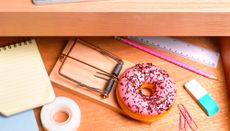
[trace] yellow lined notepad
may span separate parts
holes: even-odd
[[[54,92],[47,73],[42,61],[35,39],[23,42],[17,43],[13,45],[2,47],[0,49],[0,114],[7,116],[12,115],[26,110],[40,106],[52,101],[55,97]]]

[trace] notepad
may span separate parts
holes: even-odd
[[[23,42],[17,43],[8,46],[0,47],[0,106],[0,113],[3,115],[8,116],[30,109],[43,105],[52,101],[55,97],[54,92],[47,73],[42,60],[35,40],[31,40]]]

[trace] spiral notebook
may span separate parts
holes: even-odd
[[[54,92],[47,73],[42,60],[35,40],[29,40],[27,41],[13,44],[8,46],[0,47],[0,106],[0,114],[5,116],[9,116],[17,113],[43,105],[52,101],[55,97]]]

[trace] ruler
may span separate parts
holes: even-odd
[[[175,38],[169,37],[143,37],[131,36],[128,38],[142,43],[145,44],[153,46],[178,55],[200,63],[203,64],[207,65],[211,67],[216,68],[218,64],[219,56],[220,58],[220,54],[219,52],[211,51],[206,49],[181,40]]]
[[[35,4],[39,4],[37,5],[42,4],[47,4],[56,3],[60,3],[73,2],[78,2],[81,0],[33,0],[34,5]]]

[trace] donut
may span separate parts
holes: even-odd
[[[176,96],[176,92],[175,83],[171,79],[166,71],[156,66],[151,63],[146,63],[144,64],[137,64],[134,66],[127,69],[122,75],[118,83],[116,90],[116,94],[117,100],[123,112],[134,119],[146,122],[151,122],[155,120],[159,119],[169,112],[169,111],[175,102]],[[146,92],[147,89],[147,94]]]

